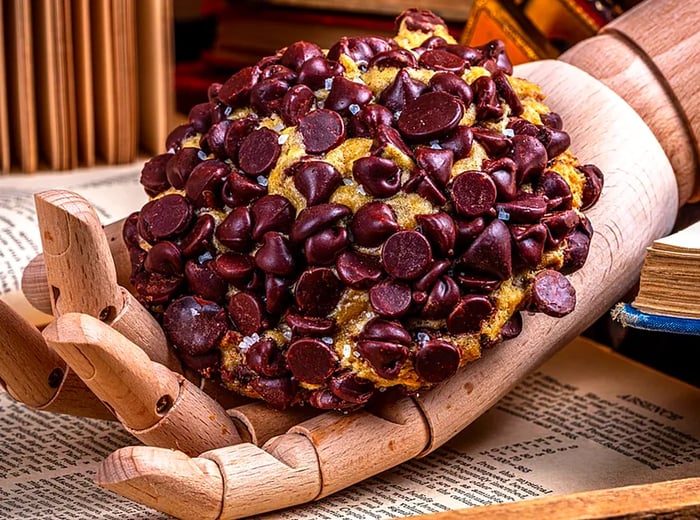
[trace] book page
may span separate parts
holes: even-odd
[[[696,252],[700,247],[700,221],[667,236],[656,240],[653,245],[654,249],[666,250],[668,251],[692,253],[697,254]]]
[[[94,207],[103,224],[114,222],[141,208],[148,198],[139,182],[140,173],[144,160],[124,166],[101,167],[64,172],[0,178],[0,297],[34,324],[39,325],[47,323],[48,317],[34,309],[26,300],[20,290],[22,273],[28,262],[41,252],[42,247],[33,198],[34,193],[54,188],[67,189],[76,192],[88,200]]]
[[[580,337],[562,350],[449,443],[423,458],[412,460],[320,501],[258,517],[262,519],[388,519],[537,497],[682,478],[700,474],[700,390],[640,365]],[[79,520],[84,518],[163,519],[168,517],[124,500],[92,484],[95,467],[111,451],[125,445],[139,444],[116,424],[31,411],[0,393],[0,418],[5,426],[0,431],[0,517],[12,519],[39,517],[46,512],[52,518]]]

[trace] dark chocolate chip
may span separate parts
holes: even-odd
[[[200,264],[192,260],[188,260],[184,270],[189,290],[192,294],[201,298],[219,303],[223,300],[226,294],[228,287],[227,283],[215,272],[212,261],[208,261]]]
[[[265,401],[272,407],[279,410],[287,410],[293,403],[297,385],[295,381],[289,377],[268,378],[264,377],[259,377],[254,379],[250,383],[252,387],[260,396]]]
[[[253,218],[253,223],[252,236],[253,240],[259,241],[266,232],[271,231],[278,231],[282,233],[288,233],[294,220],[295,212],[295,208],[284,196],[276,195],[266,195],[255,201],[251,207],[251,214]]]
[[[253,131],[257,127],[258,123],[257,117],[253,116],[248,116],[234,121],[233,121],[227,126],[223,144],[226,154],[229,158],[234,159],[238,157],[238,152],[241,141]]]
[[[465,107],[469,106],[473,100],[473,93],[471,87],[459,76],[451,72],[438,72],[431,77],[428,85],[433,91],[440,92],[445,92],[459,98],[463,103]]]
[[[291,371],[295,378],[304,383],[313,384],[322,384],[331,376],[337,364],[338,360],[337,355],[332,350],[329,345],[318,339],[312,338],[303,338],[292,343],[286,353],[287,363]]]
[[[331,164],[324,161],[316,160],[311,160],[298,163],[292,167],[294,181],[294,185],[305,198],[308,206],[319,204],[327,201],[333,193],[342,183],[342,177],[338,171]]]
[[[552,270],[545,270],[540,272],[535,277],[531,289],[531,298],[530,307],[535,311],[557,318],[565,316],[574,310],[576,302],[576,295],[575,290],[568,279],[560,272]]]
[[[369,292],[370,302],[375,312],[381,316],[390,317],[397,317],[405,315],[410,309],[412,300],[410,287],[403,283],[391,281],[385,281],[372,287]]]
[[[255,265],[265,272],[284,277],[292,275],[295,271],[295,263],[293,255],[288,239],[278,232],[271,231],[264,234],[262,244],[255,254]]]
[[[151,197],[155,196],[168,189],[171,185],[167,176],[167,165],[175,155],[168,153],[163,153],[155,156],[149,159],[144,165],[140,174],[140,184],[144,187],[147,194]]]
[[[332,87],[324,103],[324,107],[346,116],[358,112],[361,107],[369,103],[373,97],[373,91],[364,85],[347,79],[343,77],[335,77],[333,81]]]
[[[408,103],[399,116],[397,123],[398,128],[404,136],[411,140],[418,141],[426,141],[440,137],[457,127],[464,113],[464,106],[460,100],[444,92],[429,92]]]
[[[416,68],[417,64],[417,61],[414,55],[409,51],[405,49],[393,49],[376,54],[370,61],[368,65],[370,67],[375,67],[380,69],[387,68],[402,68],[407,67]]]
[[[495,204],[498,218],[511,223],[537,223],[544,215],[547,209],[547,205],[543,196],[530,193],[522,193],[517,199],[506,202],[500,202]]]
[[[386,198],[395,194],[399,191],[401,183],[399,167],[391,160],[382,157],[370,156],[368,157],[362,157],[354,161],[353,166],[353,175],[356,181],[363,186],[364,190],[371,196],[381,198]]]
[[[288,371],[285,358],[282,352],[271,338],[263,338],[250,346],[245,352],[245,359],[246,365],[258,375],[269,377],[277,377],[285,375]]]
[[[473,91],[476,104],[476,112],[477,120],[481,121],[500,118],[503,114],[503,110],[499,103],[496,86],[493,80],[487,76],[479,76],[471,85]]]
[[[325,229],[307,238],[304,244],[304,253],[308,263],[311,265],[329,265],[334,264],[339,254],[347,247],[348,241],[348,234],[345,228],[336,226]]]
[[[547,204],[547,211],[564,210],[571,209],[573,197],[570,187],[566,180],[556,172],[551,170],[546,170],[540,177],[536,189],[536,193],[543,195]]]
[[[225,204],[232,208],[249,203],[263,196],[267,193],[267,188],[240,174],[234,171],[228,177],[222,188],[221,197]]]
[[[305,316],[290,312],[285,313],[285,320],[291,329],[293,337],[311,336],[312,337],[330,337],[335,331],[336,326],[333,320],[325,318]]]
[[[218,99],[224,103],[235,108],[247,104],[251,90],[258,81],[260,76],[260,71],[258,67],[254,66],[249,66],[240,70],[230,77],[222,86],[219,90]]]
[[[533,268],[537,266],[541,261],[544,250],[547,237],[547,228],[541,223],[525,226],[511,226],[511,232],[513,236],[515,249],[519,257],[528,267]]]
[[[497,192],[495,182],[484,172],[471,170],[462,173],[457,176],[452,183],[451,196],[455,209],[458,213],[467,217],[474,217],[490,213],[496,200]]]
[[[315,267],[304,271],[296,282],[295,291],[295,298],[297,304],[304,314],[311,316],[322,317],[327,316],[336,306],[342,296],[343,288],[343,284],[330,268],[322,267]]]
[[[444,149],[452,150],[455,161],[468,157],[470,153],[473,142],[473,134],[470,126],[460,125],[446,137],[440,140],[439,145]]]
[[[433,49],[431,50],[427,50],[421,54],[419,61],[420,65],[428,69],[453,73],[460,76],[464,71],[467,64],[465,60],[454,54],[442,49]]]
[[[344,73],[345,69],[341,64],[336,61],[332,61],[328,60],[322,56],[315,56],[306,61],[300,68],[298,78],[299,83],[309,87],[312,90],[317,90],[325,88],[327,80],[340,76]]]
[[[408,230],[398,232],[390,236],[384,244],[381,252],[382,263],[387,273],[397,279],[408,280],[420,277],[427,269],[432,261],[432,256],[430,244],[426,238],[416,231]]]
[[[315,99],[313,92],[310,88],[302,84],[293,86],[289,89],[282,99],[280,106],[280,115],[284,123],[289,126],[296,126],[302,118],[310,111],[313,106]]]
[[[147,253],[144,264],[144,268],[149,272],[154,273],[158,273],[166,275],[179,275],[183,273],[183,263],[181,251],[175,244],[169,241],[161,241],[154,245]]]
[[[585,178],[585,183],[582,195],[581,210],[587,209],[596,203],[598,200],[602,191],[604,183],[604,176],[601,170],[596,166],[592,164],[585,164],[578,168],[583,174]]]
[[[387,379],[395,379],[398,375],[409,356],[410,351],[406,346],[394,343],[369,340],[358,341],[357,348],[358,352],[368,363],[380,377]]]
[[[383,275],[381,266],[377,258],[372,256],[352,251],[345,251],[339,255],[336,261],[336,269],[340,278],[344,284],[355,289],[367,289],[379,282]]]
[[[547,153],[543,144],[535,137],[527,135],[515,135],[512,139],[512,149],[509,155],[517,165],[518,185],[529,181],[532,176],[536,176],[542,173],[547,163]]]
[[[389,127],[393,124],[393,115],[389,109],[379,104],[371,104],[361,107],[360,111],[351,118],[348,123],[348,135],[352,137],[373,137],[378,127],[382,125]]]
[[[192,147],[186,147],[179,150],[173,155],[171,160],[166,164],[166,174],[168,182],[176,189],[183,189],[189,176],[194,168],[198,164],[202,161],[199,153],[199,149]]]
[[[367,403],[374,393],[374,386],[372,382],[348,371],[332,377],[328,383],[328,387],[332,394],[342,400],[350,403],[359,404]]]
[[[315,57],[323,56],[323,52],[317,44],[305,41],[298,41],[288,46],[281,55],[280,62],[283,65],[293,70],[298,72],[306,61]]]
[[[216,230],[216,238],[224,245],[234,251],[244,253],[249,251],[252,245],[252,239],[251,235],[252,227],[252,221],[250,212],[246,206],[239,206],[231,211],[219,225]]]
[[[417,351],[414,362],[416,373],[423,379],[431,383],[437,383],[445,380],[456,373],[460,362],[460,355],[458,349],[446,342],[437,340],[427,342]]]
[[[184,296],[172,302],[165,311],[163,317],[163,326],[168,338],[176,348],[189,355],[194,356],[203,354],[213,349],[223,334],[228,329],[225,310],[216,303],[191,296]]]
[[[268,313],[278,315],[283,313],[287,306],[291,298],[291,287],[292,283],[290,280],[266,273],[265,278],[265,309]]]
[[[364,205],[357,210],[350,223],[350,230],[352,233],[356,244],[365,247],[376,247],[382,244],[384,240],[392,234],[399,230],[399,226],[393,209],[386,203],[379,201],[374,201]]]
[[[247,255],[233,252],[228,252],[220,255],[214,260],[214,268],[219,276],[228,282],[233,284],[237,287],[245,286],[250,280],[253,273],[254,267],[253,261],[251,257]]]
[[[197,164],[191,172],[186,182],[185,189],[186,196],[197,208],[206,207],[214,208],[219,206],[220,192],[225,179],[230,172],[230,166],[226,163],[217,159],[208,159]]]
[[[256,130],[247,135],[241,142],[238,151],[238,161],[241,169],[248,175],[255,176],[266,174],[274,167],[279,156],[280,148],[278,141],[279,136],[276,132],[268,128],[263,127]]]
[[[511,140],[504,134],[490,128],[473,126],[472,128],[472,132],[476,141],[483,146],[490,158],[498,158],[504,155],[509,149],[511,145]]]
[[[518,188],[517,183],[517,166],[513,160],[507,157],[503,157],[496,160],[485,160],[482,165],[485,172],[489,174],[496,186],[499,200],[511,200],[516,197]]]
[[[300,243],[312,235],[326,229],[341,219],[348,216],[352,213],[349,207],[341,204],[333,203],[326,203],[304,208],[299,214],[292,226],[289,234],[290,240],[294,243]]]
[[[452,175],[452,169],[454,157],[452,150],[446,149],[436,149],[424,146],[417,146],[414,151],[416,162],[420,168],[424,170],[439,187],[444,188],[448,183]]]
[[[468,268],[475,269],[481,272],[494,275],[505,281],[512,276],[512,255],[510,231],[504,222],[495,218],[469,246],[459,260],[460,264]]]
[[[177,194],[169,194],[145,203],[139,214],[138,226],[139,234],[146,240],[151,243],[176,236],[185,232],[189,227],[192,220],[193,212],[192,207],[185,198]]]
[[[407,104],[418,98],[428,88],[425,84],[418,80],[411,78],[406,70],[403,69],[398,72],[393,82],[382,91],[379,96],[379,103],[387,108],[394,113],[401,112]]]
[[[421,316],[428,319],[444,319],[450,314],[452,310],[460,301],[460,291],[456,282],[450,276],[441,276],[433,286],[428,294],[426,302],[421,311]]]
[[[319,109],[310,112],[299,120],[298,130],[301,134],[307,153],[319,154],[326,152],[342,143],[345,139],[345,126],[342,117],[336,112],[325,109]]]
[[[228,307],[228,314],[239,332],[245,336],[249,336],[260,331],[264,324],[264,318],[262,305],[259,299],[256,295],[246,292],[238,292],[229,298]]]
[[[383,342],[396,343],[410,346],[412,342],[411,334],[397,321],[390,321],[379,317],[375,317],[368,321],[363,328],[359,336],[360,340],[373,340]]]
[[[419,215],[415,217],[423,233],[434,247],[436,253],[445,256],[451,256],[454,252],[454,248],[457,236],[457,227],[453,219],[446,212],[439,212],[431,214]]]
[[[197,134],[196,130],[189,124],[181,124],[174,128],[167,136],[165,144],[165,149],[169,151],[176,151],[180,149],[182,145],[182,143],[196,136]]]
[[[470,294],[462,298],[461,302],[457,305],[447,318],[447,328],[453,334],[461,334],[475,332],[481,329],[483,321],[489,318],[493,312],[493,307],[487,296],[483,295]]]

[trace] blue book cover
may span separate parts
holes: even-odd
[[[613,320],[626,327],[630,327],[650,331],[665,332],[677,334],[696,335],[700,335],[700,319],[667,316],[643,312],[635,308],[630,303],[619,303],[611,309],[611,316]]]

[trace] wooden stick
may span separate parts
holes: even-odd
[[[38,329],[25,320],[0,299],[0,382],[12,397],[34,409],[104,419],[115,420],[113,414],[97,399],[59,356],[51,350]]]
[[[103,322],[86,314],[68,313],[56,319],[44,329],[43,335],[51,346],[83,380],[94,394],[109,406],[128,431],[148,445],[172,448],[194,455],[211,449],[240,443],[241,439],[233,422],[220,405],[208,397],[195,385],[158,363],[150,360],[140,348]]]
[[[546,497],[503,504],[476,507],[425,515],[411,516],[412,520],[540,520],[582,520],[662,518],[675,519],[690,519],[700,517],[700,477],[654,483],[591,491],[558,496]]]
[[[228,413],[240,427],[238,428],[240,432],[247,432],[250,437],[243,440],[261,447],[270,439],[286,432],[292,427],[321,413],[317,408],[305,407],[281,411],[271,408],[266,402],[256,401],[229,409]]]
[[[142,306],[117,282],[116,271],[107,240],[95,211],[85,199],[74,193],[63,190],[51,190],[34,195],[52,300],[52,307],[56,316],[70,312],[82,312],[100,319],[119,331],[147,352],[150,358],[176,371],[181,372],[180,363],[168,345],[163,331],[150,313]]]

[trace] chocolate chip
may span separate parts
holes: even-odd
[[[461,334],[479,331],[483,321],[489,318],[493,311],[493,307],[487,296],[481,295],[471,294],[463,297],[461,301],[450,314],[447,319],[447,327],[451,334]]]
[[[500,218],[511,223],[537,223],[544,215],[547,209],[547,205],[543,196],[530,193],[523,193],[516,199],[511,201],[496,203],[495,207]]]
[[[540,223],[526,226],[511,226],[510,229],[513,236],[515,249],[518,253],[518,257],[530,268],[536,267],[541,261],[544,250],[547,237],[547,227]]]
[[[460,258],[459,263],[468,268],[475,269],[484,273],[495,275],[502,280],[510,278],[512,274],[511,243],[511,237],[507,225],[498,219],[494,219],[470,245]]]
[[[278,134],[274,131],[268,128],[263,127],[252,132],[241,141],[238,151],[238,161],[241,169],[248,175],[255,176],[266,174],[274,167],[279,156],[280,150],[280,146],[278,142]]]
[[[165,144],[165,149],[175,151],[179,150],[184,142],[196,136],[197,132],[190,124],[182,124],[175,127],[167,136]]]
[[[400,282],[386,281],[371,287],[369,294],[372,307],[378,315],[389,317],[398,317],[404,315],[409,311],[412,300],[411,297],[411,290],[409,286]]]
[[[298,41],[288,46],[281,55],[280,62],[283,65],[297,72],[307,60],[319,56],[323,56],[323,52],[317,44],[305,41]]]
[[[396,76],[393,82],[381,92],[378,99],[379,103],[395,113],[402,111],[406,105],[419,97],[428,88],[425,84],[418,80],[411,78],[406,70],[402,69]]]
[[[602,191],[604,183],[604,178],[603,174],[599,168],[592,164],[586,164],[578,167],[578,170],[583,173],[585,180],[582,196],[581,210],[587,209],[596,203],[598,200]]]
[[[477,47],[481,52],[483,56],[483,59],[489,59],[494,61],[497,69],[509,75],[513,74],[513,67],[507,53],[505,43],[501,40],[497,39],[489,42],[481,46]]]
[[[393,115],[389,109],[379,104],[371,104],[361,107],[360,111],[351,118],[348,123],[348,134],[352,137],[373,137],[377,128],[381,126],[391,127],[393,123]]]
[[[293,86],[289,89],[282,99],[279,110],[283,121],[287,126],[296,126],[302,118],[310,111],[313,106],[315,99],[313,92],[310,88],[302,84]]]
[[[472,272],[466,273],[462,272],[457,275],[457,280],[459,284],[466,292],[483,293],[491,293],[501,284],[501,280],[493,275],[479,274],[478,275]]]
[[[452,184],[451,195],[455,210],[460,214],[469,217],[474,217],[490,213],[496,200],[497,192],[495,184],[489,175],[484,172],[471,170],[459,174],[454,180]]]
[[[229,298],[228,307],[228,314],[239,332],[245,336],[249,336],[260,331],[264,324],[264,320],[262,304],[256,295],[246,292],[238,292]]]
[[[537,137],[545,147],[549,159],[551,159],[566,151],[570,145],[570,136],[566,132],[545,126],[542,126],[539,131]]]
[[[262,270],[267,273],[278,275],[283,277],[292,275],[295,271],[295,263],[292,251],[288,239],[278,232],[271,231],[264,234],[262,244],[255,254],[255,264]]]
[[[251,91],[250,98],[251,107],[262,117],[267,117],[279,111],[284,97],[290,87],[289,83],[283,79],[278,77],[273,77],[261,81],[256,84]]]
[[[579,214],[573,210],[568,210],[550,214],[542,219],[542,223],[546,226],[548,243],[556,248],[560,243],[579,223]]]
[[[221,197],[225,204],[232,208],[249,203],[263,196],[267,193],[267,188],[234,171],[228,177],[221,190]]]
[[[153,246],[148,252],[145,259],[144,266],[147,271],[154,273],[160,273],[166,275],[179,275],[183,273],[183,262],[181,252],[175,244],[169,241],[161,241]]]
[[[451,72],[438,72],[431,77],[428,85],[433,91],[440,92],[445,92],[454,96],[461,100],[466,108],[473,102],[473,93],[471,87],[459,76]]]
[[[375,317],[368,321],[359,335],[359,339],[364,340],[372,340],[393,343],[397,343],[410,346],[412,342],[411,336],[405,328],[398,321],[390,321],[379,317]]]
[[[339,254],[347,247],[348,241],[348,233],[344,227],[332,227],[323,230],[307,238],[304,244],[304,251],[307,262],[311,265],[329,265],[334,264]]]
[[[530,305],[533,310],[540,312],[553,317],[562,317],[568,314],[574,310],[576,302],[576,295],[575,290],[568,279],[560,272],[552,270],[545,270],[536,274],[531,287],[531,300]]]
[[[566,237],[566,243],[563,254],[564,260],[561,270],[562,274],[570,274],[580,269],[585,263],[589,252],[591,239],[590,235],[578,229],[576,229]]]
[[[302,382],[310,384],[321,384],[327,380],[333,372],[338,361],[337,356],[326,343],[320,340],[312,338],[303,338],[292,343],[289,348],[286,355],[288,365],[295,378]]]
[[[395,26],[398,30],[401,24],[405,23],[406,28],[410,31],[420,31],[424,33],[433,33],[437,27],[442,27],[446,28],[445,22],[431,11],[418,9],[413,7],[405,10],[395,19]]]
[[[465,60],[454,54],[442,49],[433,49],[431,50],[427,50],[421,54],[419,61],[420,65],[428,69],[453,73],[457,75],[462,75],[467,64]]]
[[[163,326],[168,338],[176,348],[189,355],[194,356],[203,354],[213,349],[223,334],[228,329],[225,310],[220,306],[213,302],[190,296],[184,296],[177,299],[170,304],[163,314]]]
[[[271,338],[263,338],[250,346],[245,352],[245,359],[246,365],[258,375],[269,377],[277,377],[285,375],[288,371],[285,358],[282,352]]]
[[[225,138],[227,130],[231,123],[229,119],[225,119],[212,125],[206,134],[200,139],[200,148],[205,149],[207,147],[210,153],[221,159],[226,159],[228,156],[225,147]]]
[[[326,80],[340,76],[344,73],[345,69],[341,64],[336,61],[332,61],[328,60],[322,56],[316,56],[307,60],[302,66],[299,71],[298,82],[309,87],[312,90],[317,90],[325,88]]]
[[[446,342],[437,340],[427,342],[417,351],[414,362],[416,373],[422,378],[431,383],[437,383],[445,380],[456,373],[460,362],[460,355],[458,349]]]
[[[297,386],[296,382],[289,377],[268,378],[264,377],[259,377],[251,381],[251,386],[260,396],[265,401],[272,407],[279,410],[287,410],[293,403]]]
[[[370,67],[375,67],[380,69],[387,68],[403,68],[405,67],[416,68],[417,64],[417,61],[414,55],[409,51],[405,49],[393,49],[376,54],[370,61],[368,65]]]
[[[183,281],[183,277],[179,276],[164,275],[159,273],[148,273],[144,271],[140,271],[129,279],[135,288],[141,302],[147,305],[156,305],[165,304],[172,300],[181,287]]]
[[[336,261],[336,269],[340,278],[344,284],[355,289],[367,289],[377,283],[381,279],[383,274],[380,263],[375,257],[353,251],[345,251],[339,255]]]
[[[263,66],[261,63],[258,63],[259,68],[261,68],[261,79],[279,79],[289,84],[293,84],[297,82],[298,78],[297,74],[289,68],[278,63]]]
[[[496,160],[484,160],[482,167],[486,173],[488,173],[496,185],[498,199],[511,200],[515,198],[517,194],[517,167],[514,161],[507,157],[503,157]]]
[[[185,232],[192,221],[193,211],[191,206],[185,198],[177,194],[169,194],[144,204],[139,214],[138,226],[139,234],[146,240],[151,243],[176,236]]]
[[[225,246],[237,252],[245,253],[249,251],[252,245],[252,239],[251,235],[252,227],[252,221],[250,212],[246,206],[239,206],[231,211],[219,225],[216,230],[216,238]]]
[[[544,125],[557,130],[563,130],[563,122],[561,117],[558,113],[552,112],[548,113],[544,113],[540,114],[540,118],[543,124]]]
[[[342,183],[342,176],[331,164],[324,161],[316,160],[311,160],[298,163],[292,167],[294,181],[294,185],[305,198],[308,206],[319,204],[327,201],[333,193]]]
[[[194,295],[204,299],[216,302],[221,302],[225,296],[228,288],[227,283],[215,272],[212,261],[208,261],[200,264],[192,260],[187,260],[184,271],[188,286],[189,291]]]
[[[220,352],[217,350],[213,350],[201,355],[191,356],[181,351],[178,353],[181,361],[184,365],[203,374],[207,374],[209,377],[216,374],[220,360]]]
[[[364,85],[347,79],[343,77],[335,77],[333,81],[332,87],[324,103],[324,107],[337,112],[343,115],[347,116],[356,111],[371,101],[373,97],[373,91]]]
[[[147,194],[152,197],[166,190],[170,187],[170,183],[167,177],[167,165],[174,155],[169,153],[164,153],[150,158],[144,165],[141,171],[140,178],[140,184],[144,187]]]
[[[375,247],[381,245],[384,240],[392,234],[399,230],[399,226],[394,211],[388,204],[378,201],[374,201],[364,205],[357,210],[350,223],[350,230],[352,233],[356,244],[365,247]]]
[[[186,196],[197,208],[206,207],[214,208],[219,206],[219,195],[225,178],[230,172],[230,168],[228,164],[218,159],[208,159],[196,165],[191,172],[186,182],[185,189]]]
[[[468,157],[470,153],[473,142],[473,134],[470,126],[460,125],[446,137],[440,140],[439,145],[444,149],[452,150],[455,161]]]
[[[447,199],[431,177],[426,174],[423,170],[418,169],[414,171],[412,177],[404,184],[403,189],[405,192],[410,193],[415,192],[436,206],[441,206],[445,204]]]
[[[304,208],[299,214],[291,228],[290,235],[290,240],[294,243],[300,243],[310,236],[320,231],[329,227],[336,222],[352,213],[350,208],[344,205],[335,203],[326,203]]]
[[[396,151],[409,158],[413,155],[410,148],[406,145],[398,131],[392,127],[383,124],[377,126],[373,134],[373,142],[370,150],[370,154],[375,156],[386,157],[384,158],[395,156]]]
[[[427,141],[445,135],[451,130],[457,127],[464,113],[464,106],[458,99],[444,92],[429,92],[408,103],[399,116],[397,123],[398,128],[404,136],[415,141]]]
[[[327,315],[334,309],[341,297],[343,290],[343,285],[338,278],[330,268],[322,267],[314,267],[303,272],[297,281],[295,288],[295,296],[296,302],[302,312],[310,316],[323,317]]]
[[[521,333],[523,325],[522,316],[520,312],[516,311],[505,323],[501,329],[500,334],[502,340],[506,340],[511,339],[517,337]]]
[[[369,157],[362,157],[354,161],[353,166],[353,175],[356,181],[363,186],[364,190],[371,196],[381,198],[387,198],[397,193],[400,188],[400,171],[398,167],[392,160],[381,157],[371,156]]]
[[[257,241],[261,239],[264,234],[269,231],[278,231],[282,233],[288,233],[294,220],[295,210],[294,206],[284,197],[280,195],[266,195],[253,203],[251,207],[251,214],[253,218],[252,238]]]
[[[335,331],[335,324],[333,320],[325,318],[305,316],[291,312],[287,312],[284,319],[291,329],[294,337],[308,336],[315,337],[330,337]]]
[[[254,268],[252,258],[247,255],[233,252],[228,252],[217,256],[214,262],[214,267],[217,274],[226,281],[233,284],[237,287],[242,287],[250,281]]]
[[[387,379],[395,379],[398,375],[409,356],[410,351],[406,346],[387,342],[367,340],[358,341],[357,349],[360,354],[380,377]]]
[[[209,102],[205,102],[194,105],[190,110],[188,114],[188,123],[193,127],[196,132],[203,134],[207,132],[212,123],[211,112],[211,105]]]
[[[437,253],[444,256],[451,256],[454,252],[454,248],[457,236],[457,228],[453,219],[446,212],[438,212],[433,214],[419,215],[415,217],[423,232],[434,247]]]
[[[309,397],[309,403],[312,407],[324,410],[333,410],[347,412],[358,409],[360,406],[357,404],[349,402],[337,396],[325,387],[312,392]]]
[[[253,131],[257,127],[258,123],[257,116],[250,115],[246,117],[232,121],[230,123],[227,127],[223,145],[227,156],[232,159],[237,158],[239,148],[241,141]]]
[[[421,316],[427,319],[443,319],[447,317],[460,300],[460,292],[457,284],[450,276],[441,276],[433,286],[428,294],[426,302],[421,311]]]
[[[511,116],[516,117],[521,115],[523,111],[523,106],[517,94],[511,85],[505,74],[501,71],[497,71],[491,76],[494,82],[498,93],[505,101],[509,106],[511,110]]]
[[[570,187],[564,178],[556,172],[551,170],[546,170],[540,177],[536,189],[536,193],[543,195],[547,205],[547,211],[562,210],[571,209],[573,199]]]
[[[424,170],[439,186],[444,188],[451,179],[454,154],[450,149],[435,149],[424,146],[417,146],[414,151],[416,162],[420,168]]]
[[[424,292],[430,290],[437,281],[440,276],[451,267],[451,262],[447,260],[438,260],[433,262],[427,271],[423,276],[413,283],[413,288],[417,291]]]
[[[540,141],[535,137],[527,135],[515,135],[512,139],[512,149],[510,155],[517,166],[518,180],[518,184],[528,182],[532,176],[536,176],[542,173],[547,163],[547,155],[546,150]]]
[[[181,189],[185,187],[188,178],[195,166],[202,161],[197,148],[191,147],[187,147],[179,150],[173,155],[166,165],[166,174],[168,182],[176,189]]]
[[[474,94],[476,105],[476,118],[481,121],[500,118],[503,114],[503,110],[499,103],[496,86],[493,80],[487,76],[480,76],[471,84]]]
[[[290,280],[267,273],[265,276],[265,309],[268,313],[278,315],[284,312],[291,298],[291,293],[290,289],[292,284]]]
[[[258,67],[250,66],[240,70],[230,77],[222,86],[219,91],[218,97],[220,101],[234,108],[247,104],[252,87],[256,84],[260,76],[260,71]]]
[[[431,249],[428,240],[418,232],[409,230],[396,233],[389,237],[383,246],[381,256],[383,265],[388,274],[398,279],[409,280],[417,278],[425,272],[432,261]]]
[[[362,378],[351,372],[347,371],[331,378],[327,385],[331,393],[340,399],[349,403],[360,404],[367,403],[374,393],[374,386],[372,382],[366,379]]]
[[[298,130],[301,134],[304,145],[307,152],[316,154],[324,153],[337,146],[345,140],[345,126],[342,118],[338,113],[325,109],[319,109],[310,112],[299,120]]]
[[[472,131],[475,140],[484,147],[490,158],[498,158],[504,155],[509,149],[511,145],[510,139],[502,133],[490,128],[473,126]]]

